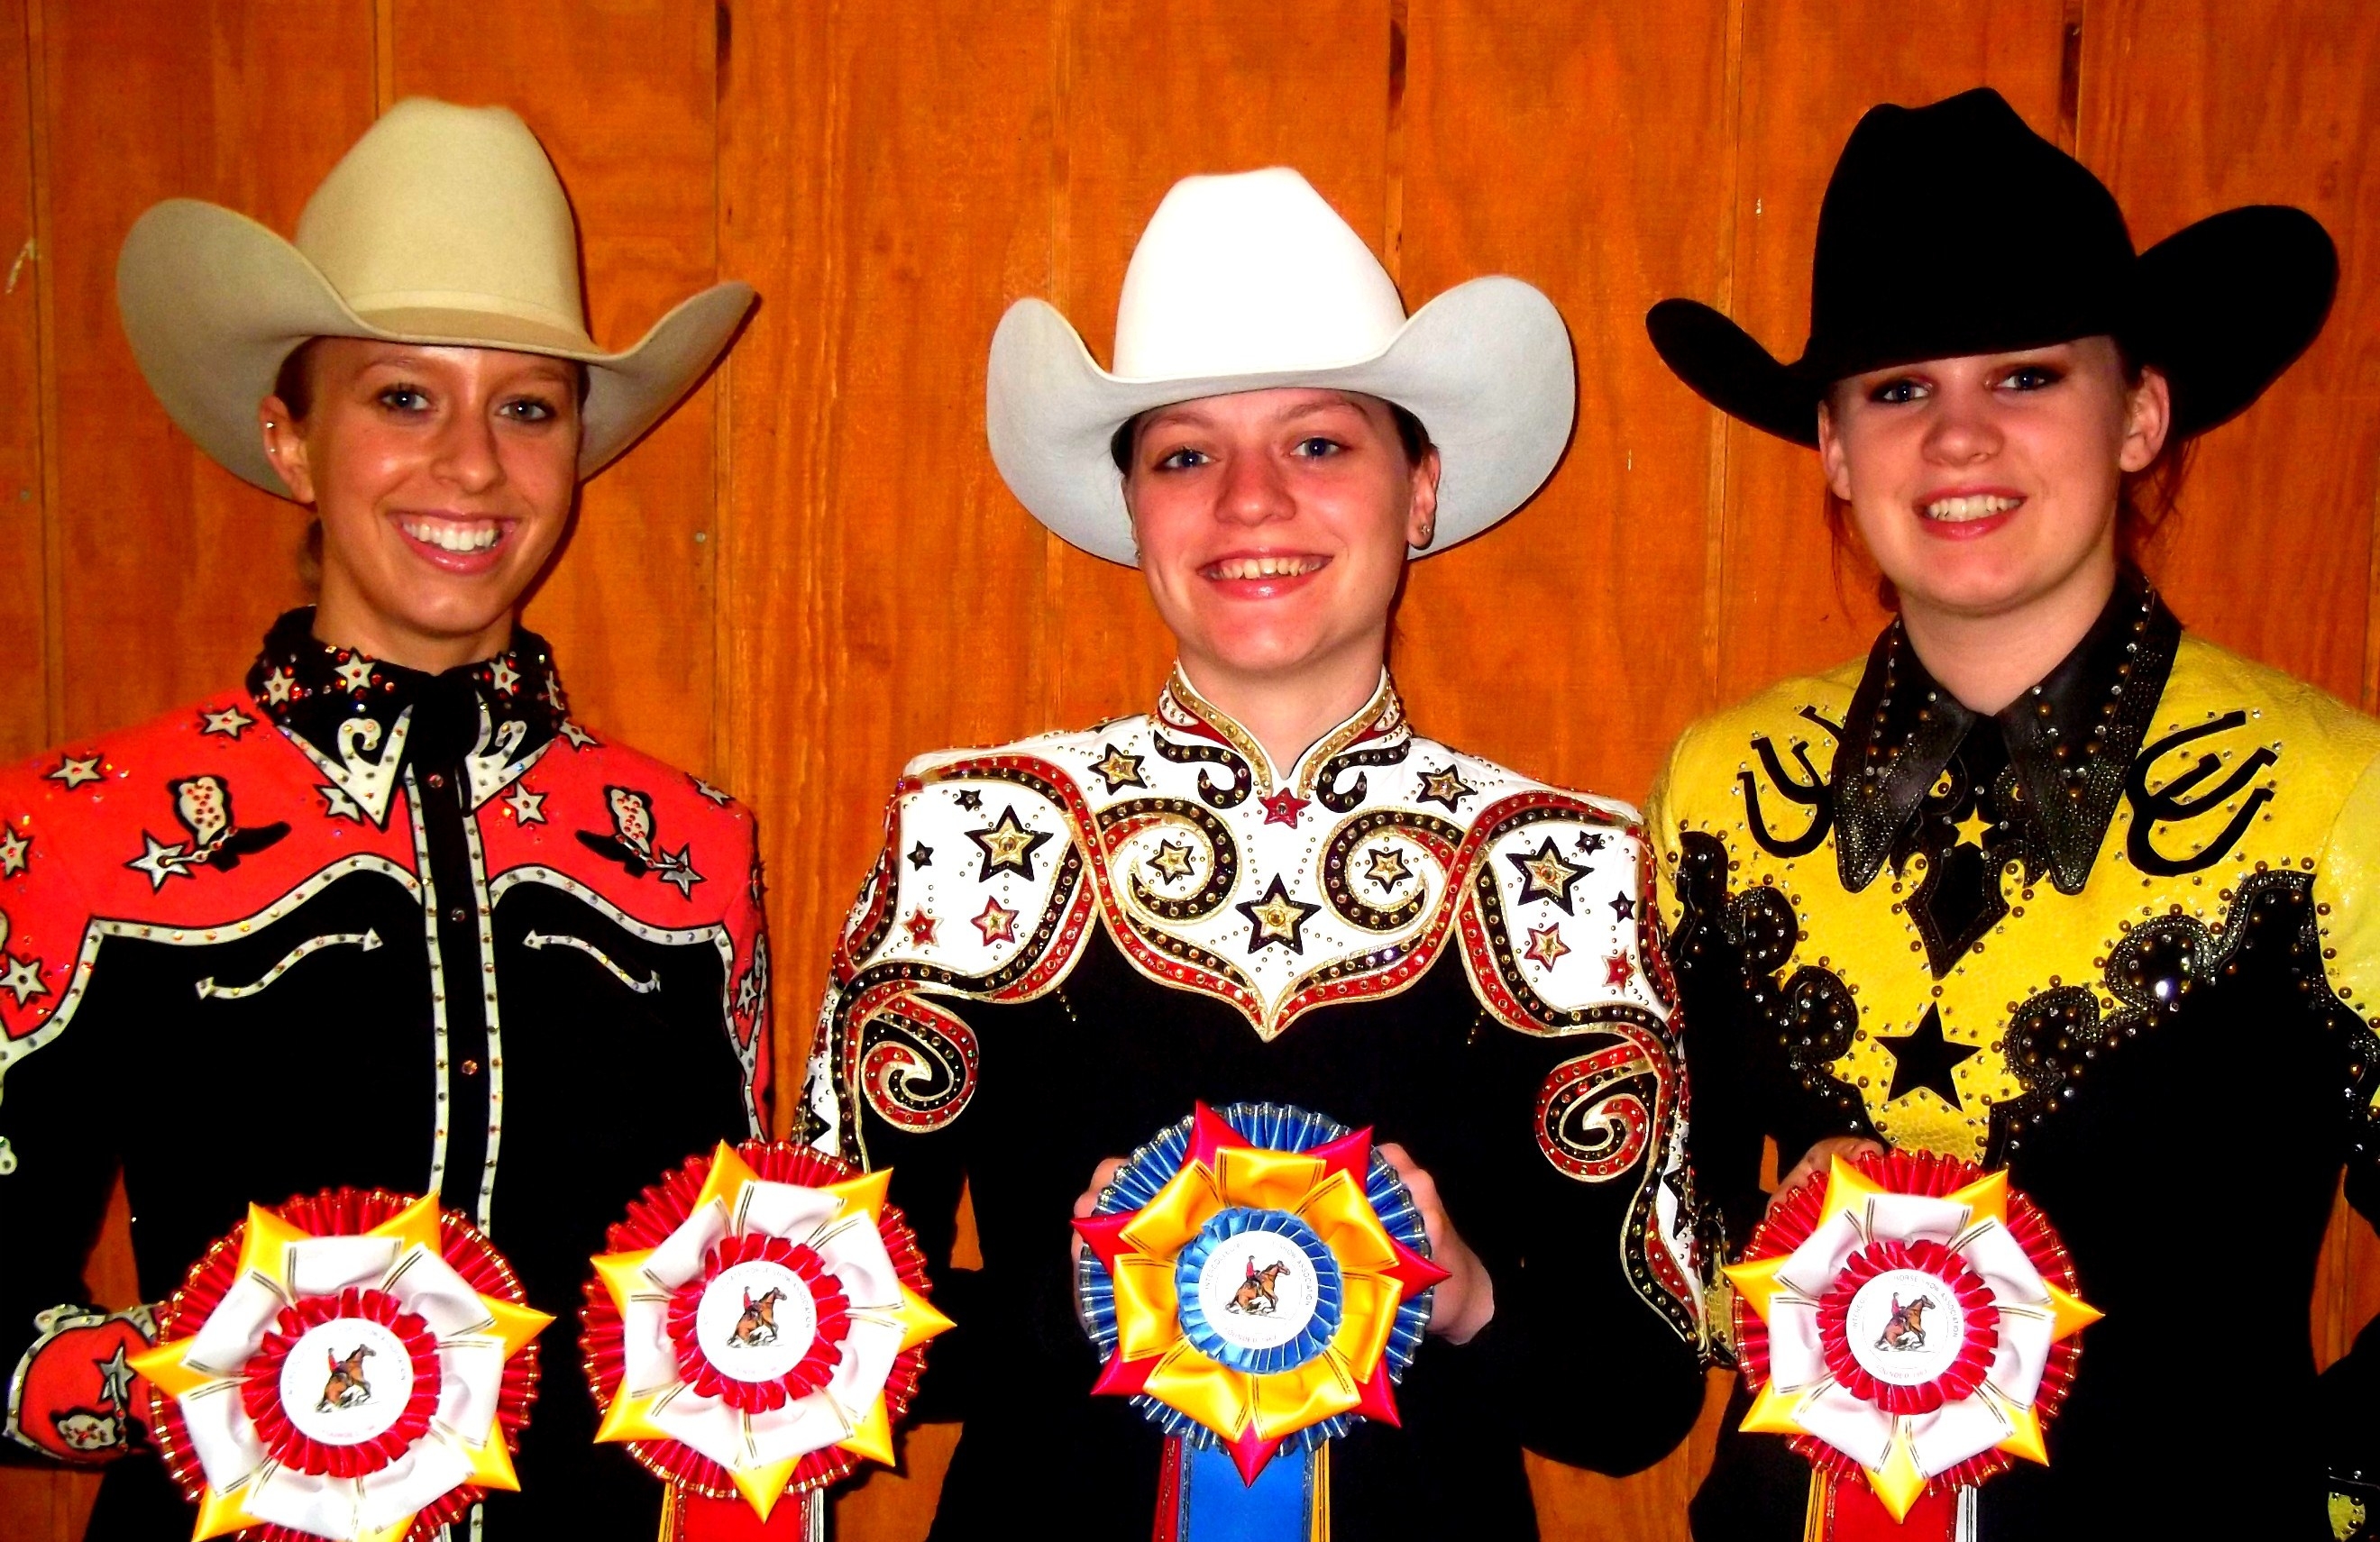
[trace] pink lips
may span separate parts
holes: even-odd
[[[411,512],[388,515],[400,538],[419,560],[441,571],[461,576],[474,576],[490,572],[499,564],[517,525],[516,520],[493,520],[496,536],[490,545],[460,551],[419,537],[407,528],[407,524],[450,530],[478,530],[492,522],[484,518]]]
[[[1920,527],[1928,536],[1948,541],[1971,541],[1984,538],[2007,526],[2022,511],[2026,495],[2009,488],[1992,486],[1946,488],[1933,490],[1913,501]],[[1990,512],[1966,514],[1961,517],[1935,517],[1925,511],[1945,501],[1961,499],[2010,501],[2016,506]]]
[[[1330,557],[1309,552],[1261,551],[1235,551],[1214,558],[1199,567],[1200,577],[1228,599],[1261,600],[1280,597],[1309,585],[1330,564]],[[1289,560],[1304,567],[1305,571],[1291,573],[1259,573],[1225,577],[1217,571],[1226,567],[1261,563],[1269,559],[1277,561]]]

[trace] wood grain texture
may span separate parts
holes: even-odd
[[[498,7],[459,0],[395,0],[388,22],[392,98],[426,94],[468,104],[501,103],[518,111],[540,139],[563,180],[579,223],[590,331],[602,347],[627,349],[674,305],[716,282],[715,17],[712,0],[513,0]],[[715,401],[705,386],[631,453],[585,486],[568,544],[528,608],[528,622],[554,643],[577,715],[634,746],[698,773],[713,776],[715,542],[713,538]]]
[[[1406,58],[1402,261],[1404,291],[1415,305],[1476,274],[1512,273],[1545,289],[1569,324],[1580,381],[1577,427],[1566,459],[1537,500],[1486,536],[1414,566],[1397,622],[1396,671],[1424,732],[1563,784],[1640,799],[1671,738],[1715,702],[1706,633],[1708,414],[1676,409],[1674,382],[1646,343],[1641,317],[1664,294],[1714,291],[1730,259],[1724,237],[1735,152],[1730,135],[1731,6],[1728,0],[1685,0],[1658,7],[1555,9],[1512,0],[1415,8]]]
[[[0,656],[16,688],[0,695],[0,755],[12,759],[38,751],[54,736],[48,721],[45,532],[47,500],[41,443],[42,405],[40,311],[43,283],[38,237],[39,190],[35,184],[34,112],[26,0],[0,0],[0,382],[9,382],[0,390]]]
[[[2211,0],[2192,4],[2094,1],[2082,34],[2079,153],[2114,189],[2141,247],[2221,209],[2254,202],[2295,203],[2319,217],[2339,246],[2345,281],[2323,337],[2254,408],[2201,440],[2178,513],[2151,563],[2185,621],[2210,637],[2355,701],[2363,693],[2373,510],[2380,475],[2380,7],[2323,6],[2325,26],[2308,26],[2306,7],[2281,0]]]
[[[143,383],[116,320],[115,275],[117,247],[138,213],[167,196],[209,198],[288,234],[307,196],[372,117],[370,8],[368,0],[292,6],[259,0],[140,0],[103,6],[42,0],[51,309],[56,502],[53,521],[62,549],[63,731],[76,741],[149,716],[240,677],[273,615],[303,598],[296,564],[305,512],[228,476],[175,430]]]
[[[2063,0],[1941,0],[1914,9],[1900,0],[1748,0],[1745,19],[1731,315],[1781,359],[1798,357],[1808,334],[1809,278],[1819,202],[1840,148],[1861,114],[1878,102],[1925,102],[1982,83],[1996,87],[2037,129],[2055,130],[2065,23]],[[1830,562],[1822,514],[1823,485],[1812,452],[1730,421],[1725,459],[1723,608],[1719,665],[1721,697],[1731,701],[1782,675],[1807,671],[1863,652],[1884,619],[1873,600],[1873,572],[1854,559],[1839,574]],[[1912,260],[1921,260],[1924,242],[1959,228],[1958,191],[1912,192]],[[1681,386],[1673,387],[1670,411],[1708,413]]]
[[[1724,700],[1860,649],[1879,619],[1855,567],[1839,580],[1825,552],[1812,458],[1724,420],[1667,375],[1643,337],[1642,311],[1669,294],[1716,302],[1786,357],[1801,349],[1817,197],[1858,113],[1989,81],[2112,181],[2143,241],[2238,201],[2301,202],[2338,236],[2345,277],[2327,335],[2263,405],[2208,439],[2156,567],[2186,618],[2214,637],[2370,705],[2379,697],[2380,448],[2380,10],[2342,0],[1677,0],[1657,6],[1481,0],[1175,0],[1124,6],[1090,0],[522,0],[495,9],[448,0],[0,1],[0,273],[36,228],[42,249],[0,302],[0,668],[29,686],[0,701],[0,754],[131,721],[235,676],[273,613],[294,599],[301,512],[223,474],[172,430],[140,380],[114,316],[115,247],[141,208],[177,193],[214,199],[288,232],[305,196],[381,106],[411,92],[515,106],[545,140],[580,215],[595,335],[615,348],[719,276],[756,283],[765,300],[719,378],[587,493],[565,559],[532,604],[592,722],[728,787],[757,807],[773,885],[781,1088],[794,1089],[832,932],[878,842],[882,800],[909,755],[1144,709],[1170,654],[1135,576],[1048,536],[1004,490],[982,444],[984,352],[1002,309],[1025,295],[1057,304],[1105,359],[1125,259],[1163,189],[1188,173],[1296,164],[1381,254],[1414,305],[1483,271],[1527,277],[1562,307],[1580,359],[1580,427],[1549,487],[1505,527],[1414,569],[1394,640],[1397,671],[1424,730],[1546,777],[1638,799],[1675,730]],[[1671,1460],[1626,1481],[1531,1462],[1547,1536],[1678,1539],[1726,1385],[1716,1377],[1702,1427]],[[902,1466],[844,1492],[836,1517],[849,1542],[924,1536],[955,1430],[907,1432]],[[2326,1364],[2380,1305],[2380,1241],[2341,1204],[2319,1276],[2313,1339]],[[79,1533],[89,1479],[0,1471],[0,1536],[61,1542]],[[129,1297],[120,1212],[92,1271],[103,1299]]]

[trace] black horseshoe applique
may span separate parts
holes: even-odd
[[[1790,860],[1806,855],[1821,846],[1833,825],[1832,798],[1825,777],[1817,773],[1810,758],[1807,744],[1797,739],[1791,743],[1791,752],[1803,774],[1799,779],[1789,774],[1767,735],[1753,738],[1751,744],[1773,787],[1789,801],[1813,811],[1808,827],[1798,837],[1781,839],[1772,833],[1761,811],[1756,778],[1749,768],[1738,773],[1743,798],[1748,831],[1762,849],[1778,859]]]
[[[2129,772],[2125,793],[2134,813],[2127,839],[2127,855],[2132,866],[2155,877],[2185,874],[2212,867],[2231,850],[2275,793],[2269,788],[2257,788],[2221,832],[2197,853],[2173,858],[2158,850],[2152,841],[2153,825],[2185,822],[2236,797],[2278,758],[2269,748],[2260,745],[2216,787],[2194,798],[2190,795],[2221,767],[2219,756],[2204,753],[2196,765],[2152,793],[2147,785],[2148,770],[2164,755],[2204,738],[2245,726],[2246,712],[2237,709],[2204,724],[2178,731],[2145,746]]]

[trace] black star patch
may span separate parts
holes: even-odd
[[[1320,910],[1318,905],[1296,901],[1288,896],[1282,878],[1276,874],[1257,901],[1242,901],[1233,908],[1249,920],[1252,928],[1246,950],[1252,955],[1269,946],[1281,945],[1293,953],[1302,954],[1302,923]]]
[[[1937,1006],[1931,1006],[1915,1030],[1908,1035],[1876,1035],[1876,1039],[1895,1059],[1895,1068],[1888,1101],[1896,1100],[1920,1088],[1933,1090],[1954,1110],[1963,1106],[1952,1075],[1955,1065],[1980,1052],[1978,1046],[1951,1043],[1945,1040]]]
[[[1463,782],[1455,765],[1451,762],[1438,771],[1425,771],[1420,774],[1417,801],[1438,801],[1451,812],[1459,812],[1459,803],[1463,798],[1476,795],[1477,789]]]
[[[1616,919],[1622,922],[1633,920],[1634,916],[1633,900],[1629,895],[1622,893],[1614,896],[1609,903],[1615,913]]]
[[[986,882],[997,872],[1013,870],[1030,881],[1034,879],[1034,853],[1053,837],[1048,832],[1036,831],[1019,821],[1013,805],[1004,809],[996,822],[989,827],[966,832],[967,837],[978,845],[983,853],[978,881]]]
[[[1538,849],[1532,853],[1507,853],[1507,860],[1514,864],[1523,876],[1523,888],[1517,903],[1525,904],[1539,900],[1550,900],[1566,913],[1574,914],[1571,895],[1572,887],[1587,871],[1585,867],[1568,863],[1560,855],[1551,837],[1544,838]]]
[[[966,789],[959,791],[954,795],[958,807],[970,812],[978,812],[982,806],[981,793],[975,789]]]
[[[1592,855],[1601,850],[1606,843],[1606,838],[1602,834],[1594,832],[1583,832],[1572,849],[1581,855]]]
[[[1146,757],[1128,754],[1111,744],[1102,744],[1103,756],[1089,768],[1106,782],[1106,791],[1112,795],[1127,786],[1144,788],[1148,786],[1139,770]]]
[[[913,847],[906,857],[914,871],[922,869],[932,864],[932,849],[919,840]]]

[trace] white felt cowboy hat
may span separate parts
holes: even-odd
[[[1442,459],[1434,551],[1480,533],[1519,508],[1550,475],[1572,428],[1575,390],[1572,347],[1558,311],[1536,287],[1512,277],[1484,277],[1452,287],[1407,318],[1393,282],[1361,239],[1293,169],[1276,168],[1233,175],[1189,177],[1173,186],[1151,218],[1130,261],[1119,303],[1113,371],[1101,370],[1070,324],[1047,302],[1027,298],[1012,305],[995,332],[989,364],[987,427],[992,456],[1012,491],[1038,520],[1072,545],[1118,563],[1136,561],[1122,480],[1110,449],[1116,430],[1139,413],[1172,403],[1281,387],[1320,387],[1376,396],[1405,408],[1421,421]]]
[[[748,284],[722,283],[679,304],[627,352],[605,353],[586,330],[575,221],[560,182],[537,139],[513,112],[410,98],[388,109],[325,177],[300,215],[294,245],[249,218],[208,202],[176,198],[149,209],[128,234],[118,262],[118,302],[124,328],[143,374],[170,416],[210,455],[243,480],[286,496],[261,446],[256,414],[288,355],[311,337],[336,336],[523,352],[577,361],[589,371],[578,471],[583,478],[623,452],[697,382],[724,347],[755,296]]]

